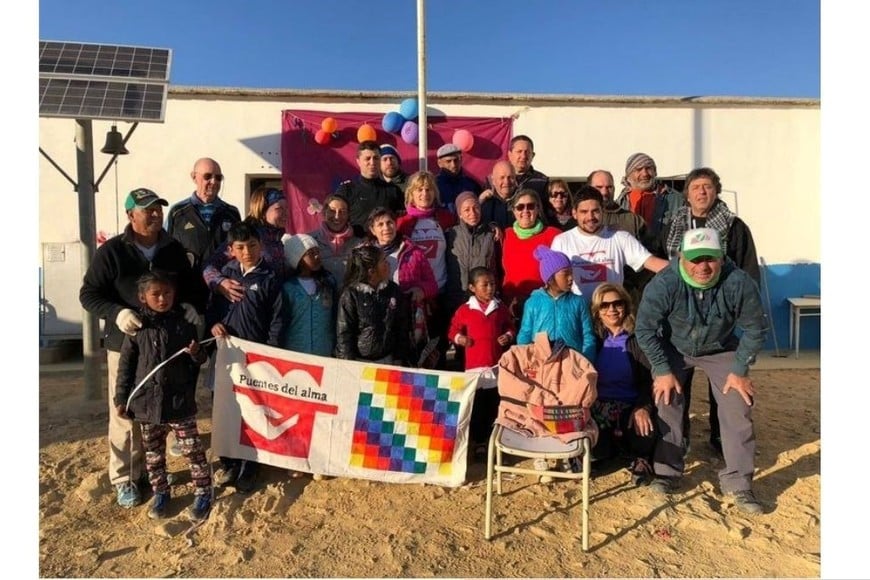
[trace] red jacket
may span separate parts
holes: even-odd
[[[511,316],[506,306],[496,299],[491,300],[484,311],[476,297],[472,296],[466,303],[461,305],[454,314],[447,335],[450,340],[455,342],[456,334],[462,334],[470,338],[474,342],[465,349],[465,370],[486,367],[491,367],[497,364],[505,348],[498,344],[497,338],[504,333],[510,333],[512,340],[516,337],[516,330]]]

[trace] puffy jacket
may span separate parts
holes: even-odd
[[[293,277],[283,285],[284,328],[278,343],[279,347],[297,352],[328,357],[332,356],[335,346],[336,311],[337,309],[335,280],[329,272],[324,270],[324,276],[317,280],[317,289],[314,295],[308,294],[297,277]]]
[[[403,239],[400,243],[397,259],[398,284],[402,292],[408,292],[414,287],[421,287],[425,300],[434,300],[438,291],[437,283],[429,261],[422,249],[408,239]]]
[[[104,345],[107,350],[119,352],[125,336],[114,322],[121,309],[137,310],[140,306],[137,280],[150,270],[160,270],[176,275],[176,303],[190,303],[200,312],[204,312],[206,299],[203,286],[197,279],[200,275],[193,270],[181,244],[164,231],[160,234],[153,260],[149,261],[135,245],[131,226],[127,225],[123,233],[110,239],[97,249],[90,266],[84,276],[79,299],[84,309],[105,320],[104,333]]]
[[[183,310],[177,308],[165,313],[157,313],[148,309],[142,309],[138,312],[143,324],[134,337],[125,335],[119,359],[115,405],[126,405],[128,397],[145,376],[161,363],[197,338],[196,327],[185,320]],[[167,423],[196,415],[195,391],[199,367],[206,359],[205,349],[200,349],[195,358],[186,353],[177,356],[155,374],[138,390],[130,401],[128,413],[136,421],[153,424]]]
[[[241,220],[240,214],[237,208],[218,198],[212,203],[215,207],[209,226],[204,223],[197,209],[199,201],[193,194],[192,196],[175,204],[169,208],[166,224],[166,231],[183,245],[188,254],[194,269],[198,271],[202,270],[205,262],[224,241],[230,228]]]
[[[376,289],[367,284],[359,283],[345,288],[340,297],[336,325],[336,341],[335,356],[342,359],[375,361],[387,359],[394,364],[404,364],[408,361],[410,342],[410,308],[406,297],[394,282],[386,281]]]
[[[730,371],[739,376],[746,376],[749,366],[763,347],[767,326],[757,285],[746,272],[737,268],[731,260],[726,258],[717,284],[708,290],[701,291],[689,287],[679,274],[679,258],[674,258],[668,267],[660,271],[646,287],[638,310],[635,331],[639,345],[648,358],[655,376],[662,376],[672,372],[668,359],[666,345],[670,345],[683,355],[696,357],[728,351],[735,351],[735,359]],[[738,339],[735,331],[739,328],[743,332]]]
[[[538,288],[532,292],[524,307],[522,320],[517,338],[517,345],[531,344],[539,332],[546,333],[551,341],[561,339],[571,348],[579,352],[589,361],[594,362],[596,357],[595,336],[590,311],[583,297],[567,291],[554,299],[545,288]]]
[[[500,402],[496,422],[508,428],[534,436],[554,436],[567,443],[585,435],[590,437],[593,446],[597,442],[598,428],[588,411],[597,398],[597,372],[591,362],[573,349],[563,347],[558,353],[553,353],[550,342],[544,333],[538,333],[533,344],[512,346],[499,360],[498,387]],[[543,421],[535,417],[528,405],[539,406],[579,406],[583,408],[582,418],[585,422],[585,429],[580,431],[575,430],[557,434],[549,430]]]

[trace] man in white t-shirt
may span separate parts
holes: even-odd
[[[667,266],[668,262],[651,254],[637,239],[627,232],[612,230],[604,227],[602,219],[603,198],[598,190],[590,186],[584,186],[575,194],[573,215],[578,225],[574,228],[555,237],[550,247],[567,255],[572,262],[574,282],[572,288],[574,293],[582,295],[589,301],[596,287],[603,282],[623,283],[623,272],[626,264],[637,271],[645,268],[655,273]]]

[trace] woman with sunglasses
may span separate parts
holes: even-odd
[[[263,258],[277,274],[282,283],[286,280],[289,272],[284,254],[284,247],[281,239],[284,235],[287,219],[287,201],[282,190],[260,186],[251,193],[249,213],[244,220],[255,227],[259,233]],[[208,260],[203,271],[203,278],[211,291],[220,293],[231,302],[239,302],[244,296],[244,286],[221,275],[221,269],[232,259],[225,241]]]
[[[522,306],[533,290],[540,287],[541,281],[537,261],[533,255],[536,247],[540,245],[550,247],[554,238],[562,232],[557,228],[546,225],[542,217],[542,204],[538,193],[531,189],[522,189],[512,198],[511,207],[515,219],[512,225],[505,229],[504,234],[502,260],[504,276],[502,287],[503,302],[508,305],[512,315],[518,323],[522,318]]]
[[[599,439],[592,451],[594,460],[603,460],[626,455],[633,459],[629,467],[634,485],[642,485],[650,482],[653,476],[651,459],[656,440],[654,408],[652,400],[652,379],[649,361],[640,349],[634,333],[635,317],[632,311],[630,296],[622,285],[604,282],[595,289],[591,301],[591,314],[596,336],[596,357],[595,366],[598,372],[598,397],[591,409],[592,416],[599,428]]]
[[[547,188],[549,201],[546,211],[547,220],[550,225],[559,229],[563,232],[576,227],[577,223],[573,216],[572,209],[571,193],[567,181],[560,179],[550,180]]]

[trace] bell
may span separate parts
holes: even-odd
[[[117,129],[116,125],[112,125],[111,130],[107,133],[105,145],[101,150],[102,153],[116,155],[125,155],[130,152],[125,148],[122,134]]]

